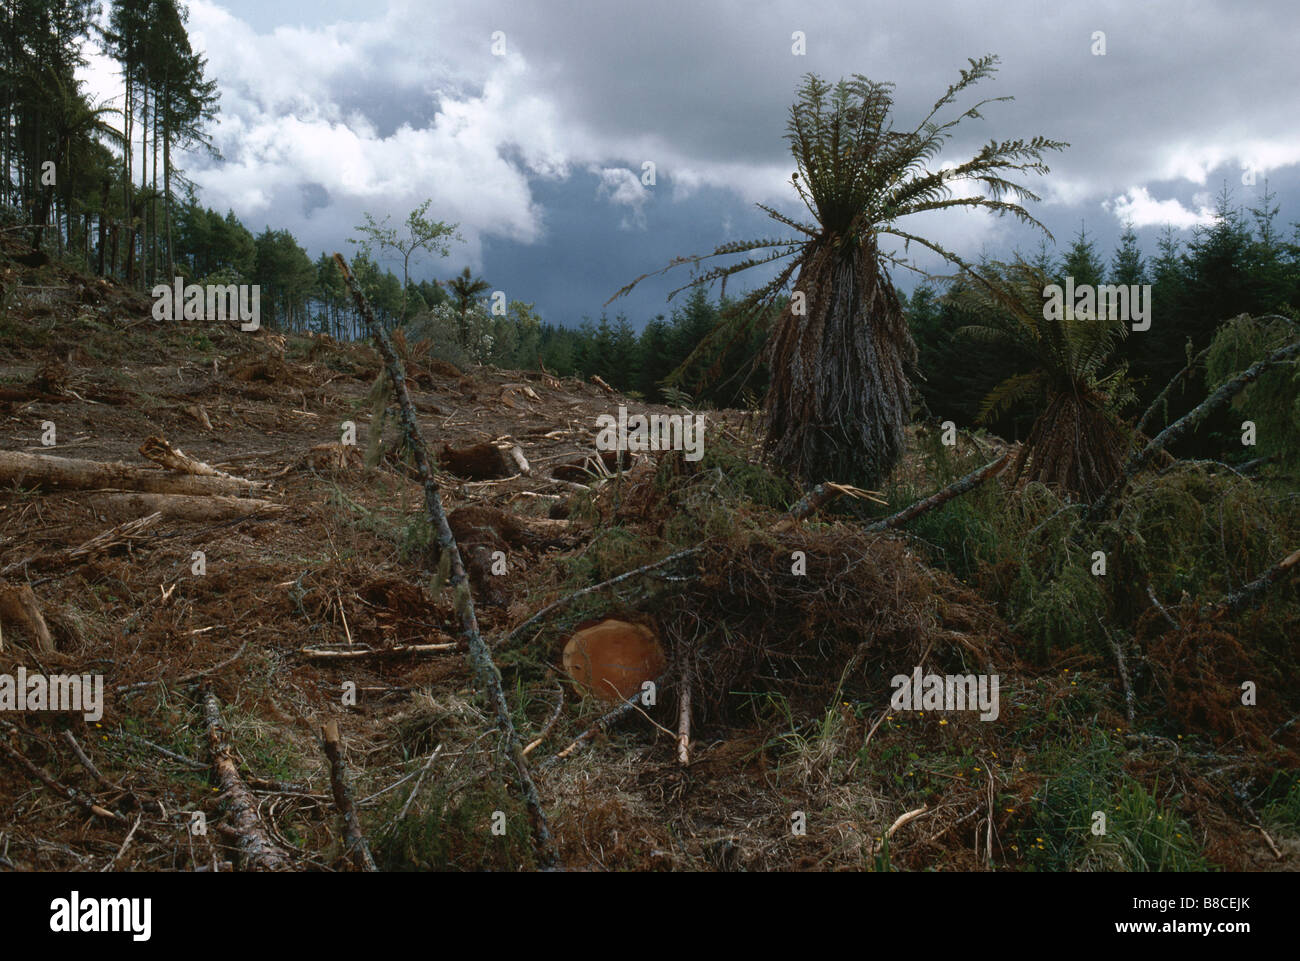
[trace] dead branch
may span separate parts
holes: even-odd
[[[1277,564],[1267,570],[1263,575],[1239,589],[1226,595],[1219,601],[1202,609],[1202,616],[1209,616],[1217,619],[1231,613],[1235,613],[1253,604],[1273,585],[1296,570],[1300,572],[1300,550],[1296,550]]]
[[[1,577],[16,569],[30,567],[45,569],[67,563],[84,560],[120,545],[129,545],[143,536],[143,532],[162,517],[160,511],[122,523],[93,537],[77,547],[66,550],[32,556],[10,564],[0,571]]]
[[[622,702],[600,717],[577,738],[572,741],[568,746],[539,765],[539,771],[544,771],[578,751],[582,746],[598,733],[611,727],[623,718],[637,710],[641,692],[637,692],[632,698]]]
[[[1007,451],[1000,457],[954,482],[938,492],[917,502],[887,518],[866,525],[864,529],[869,534],[900,526],[920,515],[940,506],[978,486],[999,472],[1011,456],[1011,451]]]
[[[505,637],[502,643],[507,644],[516,638],[527,628],[555,609],[568,604],[581,597],[631,578],[635,576],[666,565],[677,560],[700,553],[701,548],[697,547],[677,552],[662,559],[616,576],[605,581],[576,591],[548,605],[515,628]]]
[[[116,693],[122,693],[147,688],[156,684],[180,684],[190,682],[214,673],[235,662],[242,655],[248,644],[248,640],[246,638],[241,644],[238,650],[230,657],[207,668],[175,678],[162,678],[116,686]]]
[[[681,673],[681,689],[679,699],[679,719],[677,737],[677,751],[679,763],[683,766],[689,766],[690,762],[691,697],[691,680],[689,668],[690,657],[687,653],[682,656]]]
[[[82,765],[102,787],[124,794],[131,793],[121,785],[111,781],[104,775],[98,769],[91,759],[85,753],[70,730],[64,730],[61,735],[63,739],[70,747],[77,759]]]
[[[843,495],[870,500],[884,506],[887,502],[880,498],[879,492],[860,489],[852,486],[825,482],[817,485],[802,498],[773,529],[779,531],[791,529],[799,522],[809,517],[824,506]]]
[[[39,781],[51,790],[91,815],[126,824],[126,818],[118,812],[108,810],[99,805],[94,799],[72,787],[65,786],[32,762],[4,740],[0,740],[0,749],[31,777]]]
[[[343,818],[348,850],[358,871],[375,872],[377,868],[361,828],[359,818],[355,810],[347,783],[346,772],[337,720],[331,719],[322,726],[321,731],[325,752],[331,766],[331,785],[335,804]]]
[[[425,653],[444,652],[464,648],[463,643],[454,641],[445,643],[410,645],[376,649],[368,648],[340,648],[310,647],[298,649],[299,654],[310,659],[353,659],[394,657]]]
[[[1200,365],[1209,352],[1210,348],[1206,347],[1191,359],[1186,366],[1179,371],[1159,393],[1139,420],[1135,428],[1137,432],[1144,434],[1150,421],[1165,402],[1173,388],[1184,378]]]
[[[553,864],[554,856],[550,848],[550,832],[536,787],[530,774],[504,692],[500,673],[480,633],[466,570],[442,504],[440,492],[409,394],[403,366],[384,329],[379,323],[341,254],[335,253],[334,258],[383,359],[397,400],[403,429],[424,489],[426,511],[433,527],[440,551],[449,561],[450,574],[449,583],[453,589],[462,631],[469,650],[469,659],[484,686],[505,742],[506,752],[514,768],[518,787],[529,812],[537,857],[545,865]]]
[[[214,693],[206,691],[203,698],[208,738],[214,771],[233,822],[231,828],[237,840],[237,852],[243,870],[279,871],[292,869],[289,861],[269,837],[257,814],[257,801],[241,777],[231,751],[222,722],[219,703]]]
[[[1268,369],[1281,364],[1300,353],[1300,339],[1276,350],[1244,371],[1223,383],[1202,402],[1151,440],[1143,449],[1132,457],[1113,483],[1089,508],[1085,518],[1090,524],[1107,515],[1112,504],[1123,492],[1129,481],[1159,453],[1196,427],[1210,415],[1221,408]]]
[[[523,754],[528,754],[542,744],[560,718],[565,698],[565,693],[563,685],[557,685],[557,698],[555,707],[550,717],[536,738],[524,747]]]

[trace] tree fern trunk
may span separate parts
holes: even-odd
[[[910,408],[910,391],[904,365],[916,352],[896,291],[878,263],[874,249],[863,248],[841,256],[830,244],[811,258],[796,287],[807,296],[807,316],[796,316],[789,306],[778,321],[769,356],[772,381],[765,403],[768,454],[773,462],[810,485],[827,480],[875,488],[901,456]]]

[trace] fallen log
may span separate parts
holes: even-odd
[[[275,513],[287,510],[285,506],[264,499],[231,497],[218,495],[198,496],[183,494],[107,493],[95,496],[94,502],[115,516],[139,516],[158,513],[168,520],[203,521],[217,521],[240,517],[248,517],[258,513]]]
[[[253,488],[257,483],[236,478],[199,476],[138,467],[118,462],[104,462],[12,451],[0,451],[0,484],[30,486],[58,490],[118,490],[160,493],[203,495],[243,493]]]
[[[208,738],[214,771],[233,823],[231,827],[237,840],[237,851],[241,868],[245,870],[284,871],[292,868],[285,855],[271,839],[259,819],[257,801],[241,777],[231,752],[221,718],[219,701],[211,691],[205,691],[203,699]]]

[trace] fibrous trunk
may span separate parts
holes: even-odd
[[[1051,399],[1047,408],[1034,423],[1015,465],[1015,475],[1057,487],[1085,501],[1099,497],[1119,475],[1129,440],[1120,424],[1096,399],[1080,393],[1064,392]]]
[[[773,376],[764,406],[767,425],[766,452],[773,463],[810,485],[829,480],[875,488],[889,472],[901,454],[911,398],[904,365],[915,360],[915,348],[894,287],[880,265],[873,245],[843,253],[829,243],[809,257],[795,289],[806,297],[806,313],[796,315],[797,296],[779,318],[767,359]]]

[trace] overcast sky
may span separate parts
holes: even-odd
[[[191,0],[188,24],[193,45],[205,53],[222,97],[213,137],[223,159],[188,156],[182,162],[209,207],[232,209],[250,229],[288,228],[311,255],[342,249],[365,210],[399,219],[426,197],[433,216],[459,224],[464,240],[446,259],[424,259],[415,274],[446,279],[467,265],[512,299],[532,301],[547,320],[568,324],[599,316],[604,302],[623,284],[679,255],[703,252],[726,240],[790,235],[753,206],[758,201],[799,216],[784,133],[789,105],[803,73],[835,79],[855,73],[896,83],[896,123],[913,127],[971,57],[995,52],[1003,60],[997,76],[974,87],[975,96],[1015,96],[962,125],[942,160],[963,160],[987,140],[1042,134],[1072,145],[1047,159],[1052,172],[1028,184],[1044,200],[1030,207],[1065,245],[1084,223],[1108,260],[1125,219],[1133,221],[1148,257],[1166,222],[1188,239],[1226,182],[1238,207],[1256,206],[1266,179],[1277,195],[1286,234],[1300,217],[1300,5],[1291,0],[1200,2],[969,0],[906,3],[727,0],[616,2],[455,0],[386,2]],[[961,210],[922,215],[903,225],[968,257],[1036,250],[1038,239],[1010,221]],[[688,278],[684,270],[611,305],[637,325],[672,308],[664,296]],[[94,56],[86,74],[94,93],[121,98],[114,66]],[[641,185],[645,162],[656,164],[656,186]],[[792,53],[794,32],[805,35],[806,54]],[[1094,55],[1096,31],[1104,31],[1105,55]],[[1245,167],[1254,168],[1255,186],[1242,184]],[[914,278],[900,273],[895,282],[909,290]],[[496,31],[505,54],[492,52]]]

